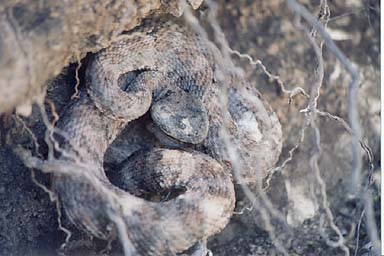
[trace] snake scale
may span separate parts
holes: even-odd
[[[214,76],[219,67],[215,62],[206,41],[190,29],[171,20],[148,19],[142,25],[126,34],[107,48],[95,54],[86,68],[86,90],[80,92],[80,98],[69,103],[56,126],[63,133],[55,135],[61,146],[59,159],[76,168],[71,174],[53,173],[53,188],[69,219],[80,228],[101,239],[113,239],[118,236],[130,242],[133,248],[132,255],[175,255],[221,231],[229,221],[235,205],[235,195],[230,160],[219,132],[224,125],[228,126],[229,139],[238,153],[238,157],[243,163],[238,182],[260,181],[277,160],[281,150],[281,127],[276,115],[255,88],[244,80],[228,74],[227,106],[223,115],[219,99],[224,85]],[[106,176],[103,168],[104,154],[109,146],[128,123],[142,116],[149,111],[154,127],[154,133],[163,146],[137,152],[130,157],[119,171],[125,190],[112,184]],[[178,195],[160,200],[151,199],[145,195],[166,193],[176,191]],[[168,147],[169,140],[181,145],[174,148]]]

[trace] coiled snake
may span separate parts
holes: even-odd
[[[225,124],[223,116],[228,116],[229,139],[235,146],[240,160],[246,163],[240,173],[241,180],[236,182],[261,180],[268,169],[276,162],[281,150],[281,129],[278,119],[267,103],[254,88],[242,79],[238,80],[232,76],[228,76],[227,115],[222,114],[219,99],[222,86],[215,78],[216,65],[205,41],[185,26],[178,25],[171,21],[149,21],[139,27],[94,56],[86,70],[87,91],[82,91],[79,99],[69,103],[56,126],[63,133],[56,135],[61,147],[59,160],[66,163],[71,170],[70,174],[54,173],[53,187],[63,208],[72,222],[100,239],[111,239],[119,234],[133,245],[135,255],[174,255],[221,231],[229,221],[235,205],[234,186],[232,180],[230,160],[220,137],[220,129]],[[159,138],[163,136],[181,143],[179,149],[158,148],[133,154],[120,172],[129,193],[113,185],[106,176],[103,167],[104,153],[126,124],[140,117],[149,110]],[[175,190],[180,191],[178,195],[166,201],[152,201],[136,196],[143,193],[157,194]]]

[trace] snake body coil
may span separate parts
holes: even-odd
[[[147,22],[107,48],[96,54],[87,67],[86,74],[87,91],[82,91],[79,99],[70,103],[64,111],[57,125],[59,132],[55,136],[60,142],[60,160],[70,172],[53,172],[53,187],[65,212],[73,223],[97,237],[103,239],[111,239],[119,235],[127,252],[136,255],[175,255],[221,231],[229,221],[235,205],[235,196],[231,173],[231,160],[220,134],[220,129],[228,124],[228,140],[234,144],[240,161],[245,163],[239,173],[237,182],[251,182],[260,181],[271,166],[276,162],[281,150],[281,127],[275,114],[258,92],[242,79],[236,80],[232,75],[227,81],[227,104],[222,110],[219,99],[224,85],[214,81],[215,70],[219,68],[215,63],[209,49],[202,38],[171,21],[164,22],[156,20]],[[105,175],[103,164],[106,150],[127,124],[149,111],[161,143],[168,144],[160,138],[168,138],[185,146],[185,151],[178,149],[155,148],[149,151],[135,152],[119,172],[126,191],[112,184]],[[168,200],[149,200],[147,195],[170,193],[177,190],[179,194]]]
[[[67,161],[76,161],[81,163],[76,175],[54,175],[54,189],[58,195],[62,206],[71,220],[98,238],[109,239],[117,234],[116,229],[124,230],[139,255],[172,255],[186,249],[223,229],[231,216],[235,200],[231,175],[215,160],[201,153],[162,149],[155,150],[137,157],[127,170],[132,182],[138,189],[155,192],[182,188],[185,192],[173,199],[163,202],[152,202],[135,196],[112,185],[105,175],[103,168],[103,156],[108,146],[127,123],[141,116],[151,108],[152,115],[164,132],[188,143],[199,143],[208,133],[207,113],[202,106],[201,99],[205,90],[212,83],[212,72],[202,51],[193,43],[198,38],[172,23],[158,23],[154,26],[145,25],[136,38],[119,41],[96,55],[86,70],[88,93],[82,92],[81,99],[68,106],[57,126],[65,134],[62,145],[65,153],[60,157]],[[186,123],[181,128],[173,125],[180,122]],[[173,95],[178,95],[187,101],[182,102]],[[193,54],[194,60],[188,59]],[[181,108],[176,106],[183,104]]]

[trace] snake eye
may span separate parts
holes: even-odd
[[[140,69],[138,70],[130,71],[124,74],[120,75],[117,82],[118,82],[118,86],[124,91],[128,91],[130,88],[130,86],[141,73],[148,71],[147,69]]]

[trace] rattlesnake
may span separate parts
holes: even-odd
[[[184,25],[179,25],[170,20],[149,19],[137,28],[94,56],[87,68],[86,75],[87,91],[82,91],[79,99],[70,103],[63,112],[57,126],[60,133],[55,136],[61,147],[59,161],[49,166],[62,163],[61,169],[70,170],[53,174],[53,188],[62,206],[72,222],[100,239],[112,239],[118,234],[125,244],[131,243],[134,250],[125,252],[141,255],[175,255],[221,231],[228,222],[234,209],[235,199],[230,160],[219,134],[222,126],[226,125],[219,101],[222,85],[215,78],[215,70],[220,67],[215,65],[213,56],[204,39],[194,33]],[[246,162],[241,171],[238,182],[261,180],[265,173],[276,161],[281,149],[281,127],[273,111],[259,93],[241,78],[229,74],[228,103],[227,110],[230,139],[239,153],[239,160]],[[127,123],[140,117],[149,110],[151,114],[155,133],[164,147],[136,152],[119,172],[129,193],[111,184],[103,170],[103,159],[105,151]],[[180,193],[169,200],[158,202],[138,197],[150,193],[158,194],[176,190]],[[43,169],[49,161],[28,161],[30,166]],[[178,144],[177,149],[165,149],[171,140]]]

